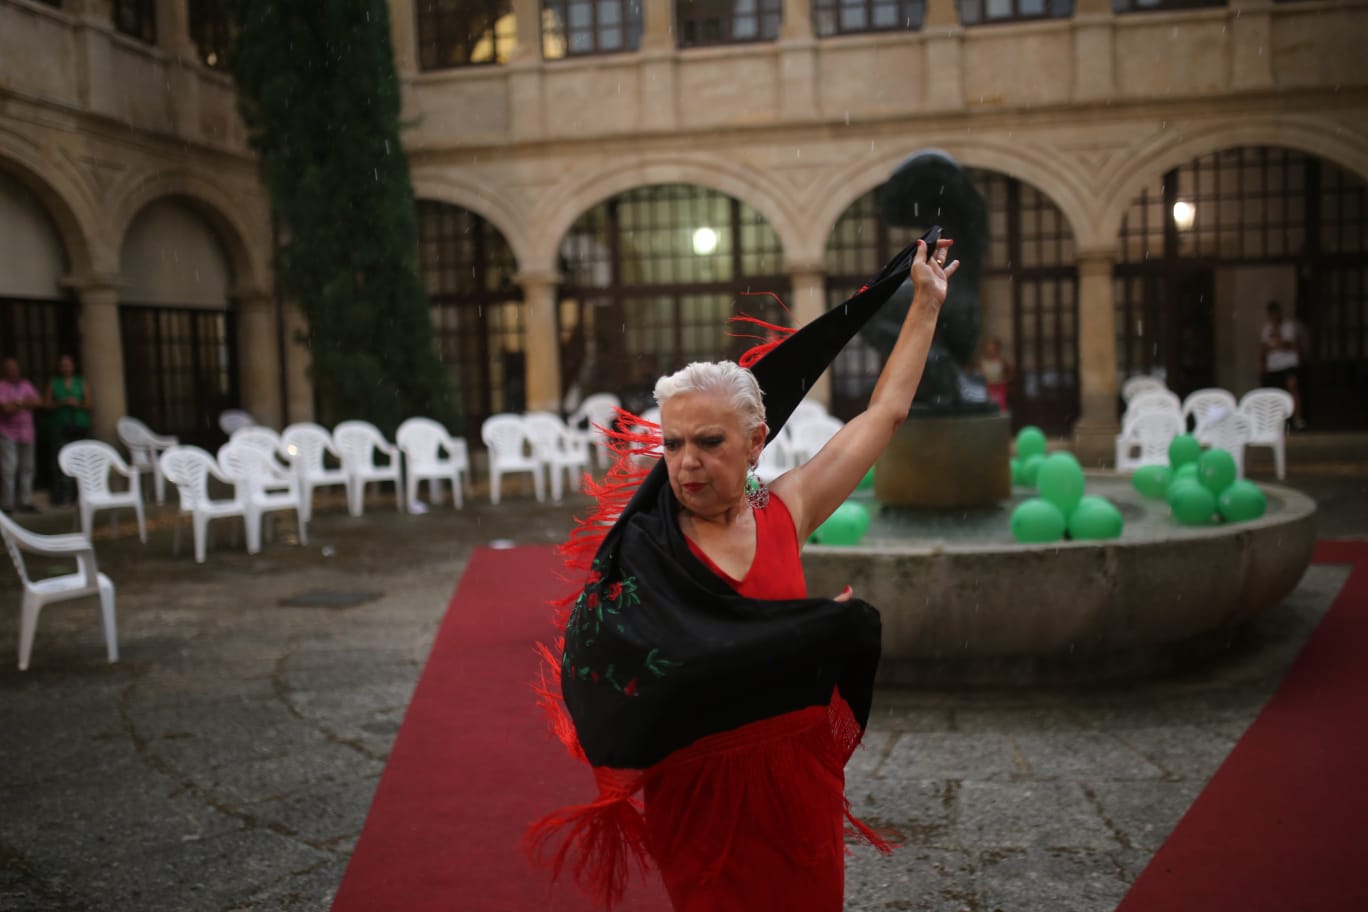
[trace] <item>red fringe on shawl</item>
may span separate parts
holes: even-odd
[[[595,802],[560,809],[530,826],[524,842],[532,858],[550,866],[556,878],[569,865],[575,882],[583,891],[602,900],[609,909],[622,898],[633,866],[644,872],[650,860],[642,802],[634,797],[644,782],[642,771],[593,768],[600,795]],[[563,630],[571,609],[584,587],[583,578],[593,572],[593,560],[604,538],[660,455],[661,426],[619,408],[612,427],[595,426],[616,458],[601,482],[585,475],[584,488],[596,501],[596,510],[578,520],[560,551],[578,583],[565,598],[555,602],[555,625]],[[552,647],[540,642],[536,648],[546,664],[533,688],[551,730],[575,759],[588,762],[560,693],[561,658],[564,650],[563,636]],[[737,332],[734,337],[759,340],[737,360],[748,369],[796,330],[743,314],[730,319],[766,331],[764,336]],[[863,735],[845,702],[836,694],[831,705],[830,724],[841,769]],[[854,816],[843,797],[844,813],[853,834],[865,839],[882,852],[891,852],[890,843]],[[548,850],[558,838],[561,844],[548,859]]]

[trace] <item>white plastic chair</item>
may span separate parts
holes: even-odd
[[[400,425],[396,433],[396,442],[405,459],[406,500],[410,507],[417,502],[419,482],[425,479],[429,481],[429,501],[434,505],[441,503],[441,481],[448,480],[452,483],[454,504],[459,510],[463,505],[463,486],[468,483],[470,472],[468,448],[465,439],[453,438],[442,425],[428,418],[410,418]]]
[[[598,428],[611,428],[617,416],[621,403],[617,396],[607,393],[599,393],[587,397],[567,420],[568,426],[583,437],[586,441],[593,444],[599,466],[604,469],[609,466],[613,457],[604,437]]]
[[[402,467],[398,448],[387,441],[377,428],[368,422],[354,420],[341,422],[333,431],[333,445],[340,458],[343,470],[347,476],[347,496],[349,513],[354,517],[362,516],[364,508],[365,486],[370,483],[388,481],[394,484],[396,508],[401,513],[405,511],[401,477]],[[389,458],[387,463],[377,464],[374,457],[377,451]]]
[[[502,476],[509,474],[528,473],[532,476],[536,499],[540,502],[544,500],[544,484],[541,464],[532,452],[528,428],[522,416],[511,414],[498,414],[486,419],[481,425],[481,438],[488,450],[490,479],[491,502],[497,505],[500,501]]]
[[[280,436],[280,453],[289,463],[299,479],[301,489],[302,505],[306,521],[312,519],[313,493],[317,487],[346,486],[348,475],[342,467],[332,468],[327,465],[326,457],[330,452],[340,463],[340,456],[334,447],[331,434],[322,426],[312,423],[296,423],[286,427]]]
[[[178,446],[167,450],[161,457],[161,472],[178,488],[181,516],[189,514],[192,519],[195,561],[205,563],[208,527],[210,520],[227,517],[242,517],[246,525],[246,510],[240,493],[229,499],[212,500],[209,493],[209,479],[212,477],[241,489],[234,479],[222,472],[214,457],[200,448],[191,446]],[[180,522],[178,516],[172,552],[179,554]]]
[[[786,423],[786,427],[812,420],[831,417],[826,407],[816,400],[804,399],[797,404]]]
[[[1128,471],[1147,465],[1168,465],[1168,448],[1173,439],[1183,432],[1182,418],[1178,412],[1160,408],[1142,411],[1129,419],[1116,439],[1115,463],[1117,471]]]
[[[0,533],[23,586],[18,654],[19,671],[27,670],[39,614],[47,604],[92,596],[99,596],[108,658],[110,662],[118,661],[118,649],[115,610],[115,588],[110,579],[98,571],[94,549],[86,538],[78,534],[44,535],[29,531],[4,514],[0,512]],[[46,558],[76,560],[77,572],[36,580],[30,580],[24,558],[26,552]]]
[[[1147,389],[1136,393],[1128,403],[1121,423],[1126,424],[1126,419],[1134,417],[1145,411],[1156,410],[1171,412],[1182,420],[1182,403],[1177,395],[1166,389]]]
[[[1246,446],[1266,446],[1273,449],[1277,478],[1282,481],[1285,476],[1285,424],[1293,416],[1294,404],[1292,396],[1284,390],[1275,388],[1260,388],[1245,394],[1240,400],[1236,409],[1250,421],[1250,437]]]
[[[263,519],[267,513],[288,510],[296,511],[298,533],[301,544],[307,544],[307,525],[297,477],[261,450],[248,444],[228,442],[219,449],[217,457],[221,474],[234,484],[243,512],[248,554],[260,553]]]
[[[222,432],[230,436],[235,432],[244,427],[251,426],[256,423],[250,413],[240,409],[229,409],[220,413],[218,422]]]
[[[762,451],[755,473],[759,480],[768,484],[799,464],[798,458],[788,438],[781,433],[768,443]]]
[[[159,470],[159,455],[180,442],[175,436],[155,434],[143,421],[125,415],[116,422],[116,432],[120,441],[129,451],[131,466],[141,473],[153,474],[155,498],[158,504],[165,503],[165,481]]]
[[[1137,375],[1129,378],[1123,383],[1121,393],[1123,400],[1129,404],[1134,397],[1141,392],[1157,390],[1162,391],[1168,391],[1165,383],[1158,378],[1146,375]]]
[[[1221,388],[1208,388],[1195,391],[1187,396],[1183,401],[1181,409],[1185,428],[1191,418],[1193,432],[1199,436],[1205,424],[1220,419],[1226,414],[1236,411],[1239,404],[1233,394]]]
[[[533,412],[523,415],[534,458],[541,464],[550,482],[551,498],[558,503],[562,497],[562,476],[569,477],[569,487],[575,487],[577,478],[590,471],[590,456],[588,443],[583,437],[575,433],[556,415],[546,412]]]
[[[1244,478],[1244,450],[1252,435],[1252,424],[1246,416],[1236,411],[1230,411],[1219,419],[1208,422],[1203,428],[1198,440],[1204,445],[1216,449],[1226,450],[1233,457],[1237,470],[1237,477]]]
[[[828,415],[814,417],[807,416],[796,422],[791,419],[785,426],[789,436],[789,442],[795,465],[801,465],[817,454],[844,425],[840,420]]]
[[[272,429],[258,425],[247,425],[237,429],[230,434],[229,442],[245,444],[255,447],[273,456],[280,454],[282,441],[281,435]]]
[[[135,510],[140,541],[145,544],[147,540],[146,528],[139,473],[126,464],[114,448],[102,442],[93,440],[82,440],[66,444],[58,454],[59,469],[76,481],[78,490],[78,506],[82,533],[90,541],[94,513],[98,510],[112,510],[125,507]],[[127,478],[127,489],[122,491],[110,490],[109,479],[111,471]],[[117,536],[117,517],[111,514],[111,527]]]

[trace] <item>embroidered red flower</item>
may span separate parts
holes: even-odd
[[[615,602],[619,600],[621,596],[623,588],[621,582],[616,582],[607,587],[604,594],[607,600]]]
[[[600,582],[602,577],[599,571],[593,569],[587,577],[587,585],[592,586]]]
[[[598,593],[595,590],[588,593],[587,604],[587,608],[592,611],[597,607],[599,599]]]
[[[636,678],[633,678],[627,683],[623,689],[623,693],[628,696],[633,696],[637,694],[638,690],[638,682]]]

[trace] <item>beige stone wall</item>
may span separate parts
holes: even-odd
[[[32,195],[54,223],[67,262],[63,283],[80,303],[85,370],[101,393],[96,403],[96,427],[101,436],[112,439],[114,421],[124,413],[123,362],[119,346],[117,303],[132,294],[174,292],[180,303],[210,303],[208,295],[232,302],[261,298],[271,288],[269,206],[249,150],[229,76],[200,65],[184,32],[185,0],[163,0],[158,4],[159,44],[153,47],[114,32],[105,0],[70,0],[59,9],[27,0],[0,0],[0,171]],[[136,224],[142,215],[160,219],[168,199],[192,210],[212,234],[181,235],[182,249],[171,252],[141,249]],[[281,416],[276,365],[256,358],[242,378],[243,406],[268,421]],[[275,352],[274,320],[247,317],[239,338],[243,350]],[[126,260],[131,231],[133,260],[161,261],[155,271]],[[193,264],[222,261],[196,277]],[[311,417],[311,410],[290,414],[295,420]]]

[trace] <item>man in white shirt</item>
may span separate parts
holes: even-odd
[[[1264,386],[1284,389],[1291,395],[1293,402],[1292,424],[1294,428],[1300,429],[1306,427],[1301,415],[1301,401],[1299,391],[1303,342],[1303,336],[1299,325],[1294,319],[1284,318],[1278,301],[1268,302],[1267,313],[1268,319],[1261,333],[1263,373],[1262,382]]]

